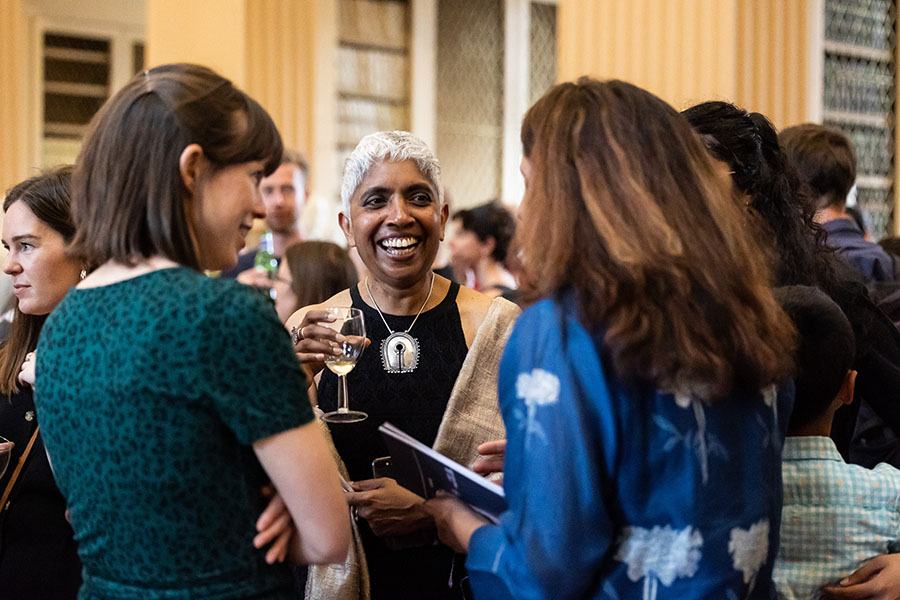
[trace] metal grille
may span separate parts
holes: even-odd
[[[441,160],[444,183],[453,202],[452,210],[478,204],[500,195],[501,181],[504,51],[504,3],[500,0],[440,0],[438,5],[437,92],[437,154]]]
[[[539,2],[532,2],[530,17],[530,53],[529,106],[535,103],[556,80],[556,23],[557,7],[553,4],[546,4]]]
[[[896,0],[825,0],[824,123],[841,130],[853,141],[857,156],[857,171],[858,203],[875,239],[892,234],[894,219],[894,130],[896,87],[895,40]]]

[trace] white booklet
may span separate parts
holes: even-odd
[[[458,498],[495,524],[507,507],[504,492],[501,487],[487,480],[480,475],[442,455],[391,424],[386,422],[378,428],[391,453],[391,466],[393,474],[400,485],[427,499],[433,498],[438,490],[442,490]]]

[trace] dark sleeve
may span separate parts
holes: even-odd
[[[859,407],[859,399],[864,399],[889,428],[900,435],[900,355],[900,333],[884,313],[876,306],[862,288],[851,297],[839,303],[853,328],[856,339],[856,357],[853,367],[857,372],[856,387],[857,400],[851,406],[841,408],[836,414],[832,429],[832,436],[841,454],[847,457]]]
[[[306,378],[294,353],[286,330],[279,320],[270,302],[252,288],[229,282],[218,282],[221,286],[217,308],[206,320],[201,329],[209,341],[205,369],[204,384],[222,419],[241,443],[250,444],[267,437],[305,424],[313,420],[313,411],[308,398]]]
[[[238,255],[238,261],[236,265],[230,269],[227,269],[220,272],[219,277],[226,279],[234,279],[242,272],[253,267],[255,263],[255,259],[257,252],[256,248]]]

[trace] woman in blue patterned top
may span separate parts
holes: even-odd
[[[793,390],[779,394],[774,387],[788,375],[795,333],[773,298],[765,259],[746,227],[744,208],[731,194],[727,175],[716,166],[688,124],[669,106],[649,93],[623,82],[585,79],[553,87],[526,115],[522,130],[526,187],[519,228],[527,293],[536,301],[518,320],[501,363],[499,398],[508,436],[504,481],[509,510],[492,526],[451,498],[429,501],[443,541],[468,554],[466,564],[476,598],[723,598],[774,598],[771,571],[777,548],[781,500],[780,457]]]
[[[272,306],[254,290],[231,281],[208,278],[200,271],[233,267],[253,219],[264,213],[258,189],[260,179],[278,166],[282,151],[281,137],[263,108],[210,69],[191,65],[165,65],[139,74],[107,102],[92,122],[74,172],[72,202],[76,232],[71,253],[98,267],[62,300],[43,328],[37,351],[35,401],[57,482],[66,498],[84,572],[79,598],[292,598],[294,585],[288,566],[268,563],[265,550],[254,548],[258,514],[267,501],[260,489],[269,480],[283,498],[297,529],[288,546],[294,562],[342,562],[349,544],[347,512],[333,459],[313,418],[304,375]]]

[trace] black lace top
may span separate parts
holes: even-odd
[[[353,307],[361,309],[364,315],[367,337],[373,342],[363,353],[354,369],[347,376],[350,409],[365,411],[370,417],[360,423],[330,425],[330,429],[336,446],[348,469],[352,480],[372,479],[371,463],[374,458],[389,454],[377,430],[383,422],[389,421],[426,445],[433,444],[453,386],[468,351],[456,303],[459,284],[451,283],[448,293],[438,306],[421,314],[410,333],[419,343],[419,361],[415,371],[392,374],[384,371],[380,353],[381,343],[389,334],[376,310],[364,303],[356,286],[350,289]],[[326,369],[322,374],[318,389],[319,407],[326,412],[336,410],[338,377]],[[384,315],[393,331],[405,331],[413,321],[414,316]]]
[[[363,310],[367,335],[372,342],[347,377],[350,409],[368,412],[369,418],[359,423],[329,425],[333,440],[353,480],[372,479],[372,459],[390,454],[377,431],[382,422],[389,421],[427,445],[433,444],[454,384],[468,350],[456,302],[460,284],[452,283],[447,295],[438,306],[421,314],[409,334],[418,339],[420,351],[418,365],[414,371],[392,374],[384,370],[380,353],[381,343],[389,334],[376,310],[362,301],[357,287],[351,288],[352,306]],[[359,527],[369,569],[373,600],[403,600],[407,599],[454,600],[460,598],[459,582],[466,573],[460,558],[454,568],[454,553],[444,545],[430,545],[397,549],[397,544],[374,536],[364,519],[359,519]],[[319,406],[326,412],[336,409],[337,377],[326,369],[322,374],[319,385]],[[393,331],[407,331],[415,316],[384,316]],[[453,587],[447,585],[452,577]]]

